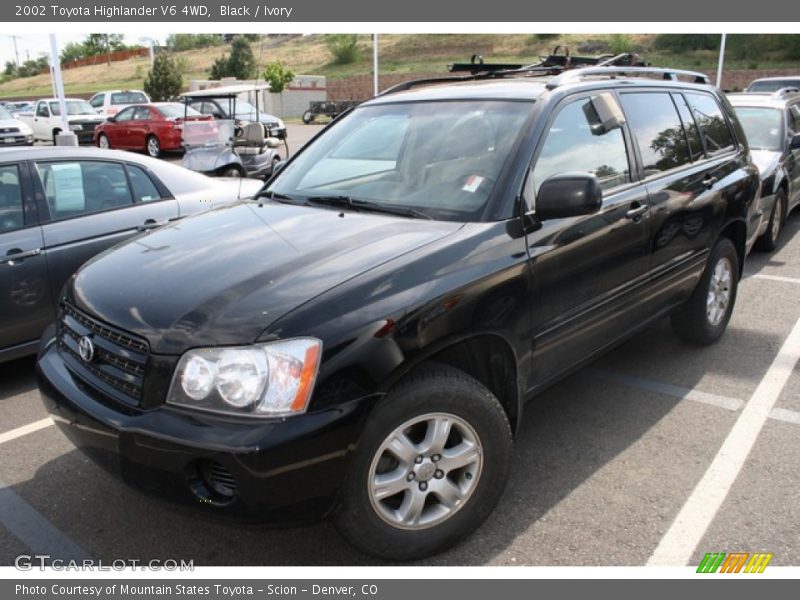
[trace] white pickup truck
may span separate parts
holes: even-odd
[[[19,114],[18,119],[31,127],[35,140],[55,141],[55,136],[63,131],[63,124],[60,113],[59,99],[53,98],[38,100],[33,111]],[[94,128],[106,119],[102,116],[98,115],[95,109],[84,100],[67,98],[66,104],[67,119],[71,130],[77,135],[80,144],[93,144]]]

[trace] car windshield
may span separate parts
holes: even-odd
[[[68,100],[65,102],[66,106],[67,115],[97,115],[97,112],[88,102],[80,100]],[[53,116],[60,116],[60,107],[59,102],[55,101],[49,103],[51,112]]]
[[[734,107],[746,135],[751,149],[760,150],[780,151],[782,138],[782,113],[780,109],[764,107]]]
[[[148,101],[147,97],[141,92],[128,92],[111,93],[110,103],[113,105],[147,103]]]
[[[0,120],[8,120],[13,119],[13,117],[9,111],[4,107],[0,107]]]
[[[754,81],[747,89],[748,92],[753,92],[768,93],[775,92],[781,89],[788,88],[800,88],[800,79],[784,79],[780,80],[768,80]]]
[[[282,171],[268,190],[294,200],[304,201],[334,197],[371,202],[387,208],[412,209],[436,219],[463,221],[479,220],[502,169],[532,107],[532,102],[496,101],[447,101],[387,104],[361,107],[336,124],[308,146]]]
[[[203,116],[200,112],[191,107],[181,104],[169,104],[165,105],[157,105],[158,111],[166,118],[170,119],[181,118],[185,116],[189,116],[193,117],[198,116]]]

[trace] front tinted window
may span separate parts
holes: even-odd
[[[680,118],[669,94],[665,93],[630,93],[621,95],[621,100],[633,134],[638,142],[645,176],[675,168],[690,162],[689,149]]]
[[[104,94],[100,94],[91,98],[89,102],[90,105],[95,108],[99,108],[103,106],[104,98]]]
[[[596,175],[603,189],[608,189],[631,181],[627,151],[622,130],[617,128],[602,132],[593,127],[588,120],[585,106],[591,102],[587,97],[569,104],[561,110],[551,125],[543,146],[532,171],[534,189],[537,193],[543,181],[555,174],[571,171],[582,171]]]
[[[80,115],[97,115],[97,111],[87,102],[82,100],[68,100],[65,102],[67,115],[73,116]],[[55,116],[60,116],[60,102],[49,102],[51,113]]]
[[[758,107],[734,107],[751,148],[755,150],[759,149],[777,151],[781,150],[782,135],[782,111],[774,108]]]
[[[134,118],[135,108],[131,107],[123,110],[118,113],[113,119],[117,122],[121,122],[128,121]]]
[[[711,95],[696,93],[687,93],[686,97],[704,139],[706,151],[711,154],[734,149],[733,137],[720,108],[716,101]]]
[[[24,220],[23,201],[20,183],[18,167],[14,165],[8,166],[0,166],[0,233],[24,227]]]
[[[413,208],[439,219],[467,221],[478,219],[531,109],[532,103],[503,101],[442,101],[376,105],[359,108],[329,129],[283,170],[271,187],[276,192],[300,200],[315,196],[343,196],[399,207]]]
[[[124,168],[121,164],[96,161],[76,161],[74,162],[37,162],[37,170],[42,183],[53,221],[131,205],[132,198]]]

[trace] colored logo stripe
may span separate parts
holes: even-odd
[[[751,555],[750,553],[706,553],[696,571],[698,573],[739,573],[743,571],[745,573],[763,573],[773,557],[773,553],[755,553]]]

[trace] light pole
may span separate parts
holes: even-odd
[[[724,61],[724,57],[726,42],[726,34],[722,33],[721,42],[716,81],[716,86],[720,89],[722,89],[721,83],[722,79],[722,73]]]
[[[55,136],[54,144],[62,146],[78,146],[77,136],[71,131],[67,115],[65,96],[61,74],[60,61],[57,40],[55,34],[50,34],[51,60],[53,78],[55,83],[62,125],[61,133]]]
[[[373,34],[373,80],[374,96],[377,96],[379,92],[379,83],[378,60],[378,34]]]
[[[151,70],[154,64],[155,52],[154,48],[156,43],[156,40],[150,37],[140,37],[138,41],[147,43],[149,47],[150,54]]]

